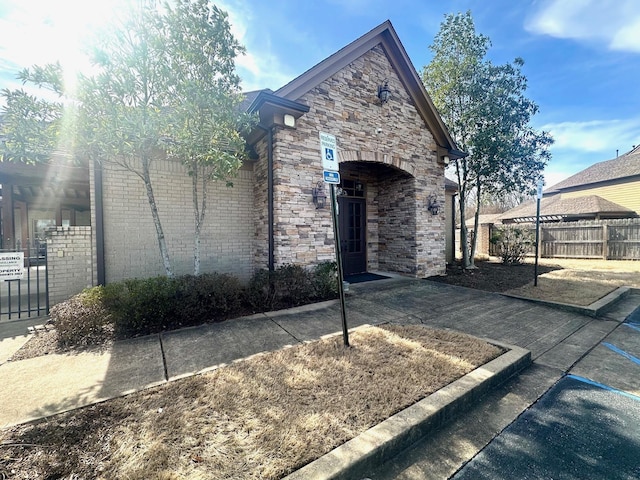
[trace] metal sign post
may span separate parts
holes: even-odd
[[[342,254],[340,244],[338,221],[338,210],[336,190],[336,184],[340,184],[337,143],[335,136],[321,132],[319,134],[323,173],[323,181],[330,184],[330,189],[332,220],[334,235],[337,267],[338,271],[338,286],[341,308],[342,325],[344,346],[349,348],[349,340],[346,316],[344,285],[344,275],[342,265]]]
[[[349,339],[346,315],[344,284],[343,282],[344,278],[342,263],[342,254],[340,244],[338,221],[338,215],[336,189],[335,184],[330,184],[330,190],[332,215],[332,219],[334,234],[337,266],[338,270],[338,285],[341,308],[341,312],[343,336],[343,342],[345,347],[349,347]]]
[[[534,279],[534,286],[537,286],[538,280],[538,269],[539,247],[539,235],[540,213],[540,206],[542,195],[543,183],[541,179],[537,185],[537,198],[536,221],[535,249],[535,256]]]

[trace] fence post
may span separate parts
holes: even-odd
[[[603,226],[602,235],[602,246],[603,252],[602,250],[603,260],[607,260],[609,256],[608,251],[608,227],[606,223],[603,223],[602,228]]]

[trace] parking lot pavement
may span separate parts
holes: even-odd
[[[475,479],[540,479],[544,478],[563,479],[640,479],[640,398],[575,376],[570,375],[564,378],[456,474],[453,478],[457,480]]]

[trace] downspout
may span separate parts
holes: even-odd
[[[268,176],[267,180],[268,196],[268,264],[268,268],[270,272],[274,271],[274,202],[274,183],[273,160],[273,128],[268,128],[268,149],[267,160]]]
[[[273,128],[258,124],[257,127],[267,132],[267,197],[268,219],[268,269],[270,272],[274,271],[274,251],[275,247],[274,242],[274,186],[273,163]]]
[[[455,200],[458,195],[456,192],[452,197],[451,214],[452,221],[451,224],[451,239],[452,264],[454,264],[456,259],[456,209]]]
[[[105,285],[105,260],[103,210],[103,187],[102,166],[98,161],[94,161],[94,183],[95,195],[96,247],[97,275],[97,285]]]

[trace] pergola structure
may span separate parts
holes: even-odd
[[[49,163],[33,165],[6,162],[0,163],[0,219],[1,223],[0,234],[0,249],[26,249],[29,243],[39,239],[45,229],[51,226],[90,225],[90,188],[88,167],[72,165],[68,159],[60,156],[52,158]]]

